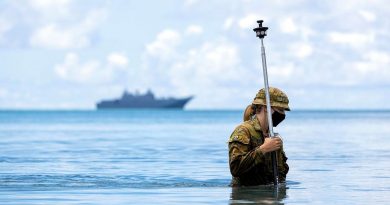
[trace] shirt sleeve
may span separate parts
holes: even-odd
[[[263,154],[258,147],[254,149],[251,149],[250,142],[250,137],[249,130],[243,127],[238,126],[232,134],[229,141],[229,164],[231,173],[235,178],[251,170],[252,168],[261,163],[264,163],[265,159]]]
[[[284,181],[286,180],[286,176],[289,170],[289,167],[287,163],[287,158],[285,153],[283,149],[283,147],[278,153],[278,165],[279,177],[280,181]]]

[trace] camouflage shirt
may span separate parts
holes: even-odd
[[[246,186],[261,185],[273,183],[273,177],[271,153],[263,154],[258,147],[264,143],[264,137],[261,130],[260,124],[256,117],[253,120],[245,121],[234,130],[229,139],[229,161],[230,171],[233,177],[232,182],[232,186]],[[282,148],[277,151],[279,178],[279,182],[284,182],[289,169],[289,167],[286,162],[287,158]]]

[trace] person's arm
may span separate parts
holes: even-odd
[[[287,163],[287,159],[285,152],[284,153],[283,148],[281,148],[281,149],[278,153],[278,165],[279,177],[280,181],[284,181],[286,180],[286,176],[289,170],[289,167]]]
[[[250,150],[250,136],[249,132],[246,128],[242,127],[238,127],[232,134],[229,141],[229,162],[231,174],[236,177],[241,175],[247,172],[257,165],[257,164],[264,163],[264,155],[259,148],[254,149]]]

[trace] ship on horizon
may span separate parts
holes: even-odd
[[[186,104],[194,97],[192,96],[184,98],[175,98],[171,97],[167,98],[156,98],[153,93],[149,90],[144,94],[139,94],[136,92],[135,94],[129,93],[125,90],[122,95],[122,97],[118,99],[106,100],[99,101],[96,105],[97,109],[124,109],[143,108],[166,109],[183,109]]]

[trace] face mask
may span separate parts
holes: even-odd
[[[285,114],[282,114],[276,111],[272,114],[272,118],[273,126],[275,127],[281,122],[285,119]]]

